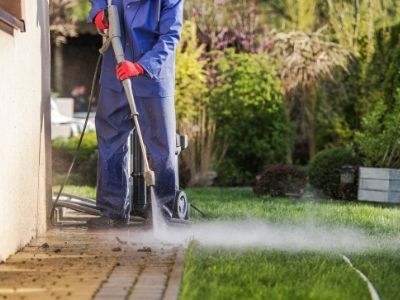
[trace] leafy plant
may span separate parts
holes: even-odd
[[[189,147],[181,153],[181,174],[185,174],[185,178],[181,181],[190,186],[204,186],[209,184],[209,175],[211,170],[215,152],[214,140],[215,132],[215,122],[210,118],[207,108],[208,107],[206,65],[207,61],[204,54],[204,45],[198,45],[196,25],[193,21],[187,21],[184,23],[181,41],[177,49],[176,68],[176,109],[179,133],[188,135],[189,139]]]
[[[97,160],[98,156],[97,147],[97,140],[95,132],[89,132],[84,137],[73,171],[70,183],[74,184],[95,186],[97,177]],[[56,139],[53,143],[52,147],[53,163],[53,172],[57,174],[63,174],[67,172],[75,152],[76,147],[80,137],[74,137],[67,140],[63,139]]]
[[[357,56],[366,54],[369,58],[374,53],[375,47],[375,35],[378,30],[390,27],[399,22],[400,15],[398,14],[400,6],[398,1],[394,0],[373,0],[363,1],[355,0],[345,1],[325,0],[328,5],[328,14],[326,14],[330,27],[333,32],[336,39],[342,45],[346,48],[352,49]],[[365,54],[365,49],[367,50]]]
[[[334,42],[343,49],[347,49],[353,58],[349,67],[350,75],[338,72],[336,67],[331,68],[337,92],[332,93],[332,83],[328,86],[325,78],[319,78],[316,83],[314,92],[292,94],[287,97],[290,107],[294,107],[296,111],[290,110],[292,120],[298,124],[299,144],[308,143],[316,151],[310,151],[311,156],[319,149],[324,149],[325,141],[333,145],[342,145],[354,139],[353,134],[347,134],[359,128],[361,118],[379,98],[393,99],[394,91],[398,86],[398,67],[399,55],[394,54],[398,51],[398,30],[392,30],[399,21],[400,17],[399,2],[394,0],[370,0],[366,1],[352,0],[346,1],[324,0],[290,0],[277,2],[265,0],[265,5],[273,19],[278,18],[275,22],[277,30],[286,32],[292,30],[309,33],[324,27],[323,38],[325,42]],[[321,92],[326,93],[327,97],[320,97]],[[287,74],[299,74],[289,70]],[[290,79],[288,86],[295,82]],[[315,109],[306,109],[313,105]],[[338,127],[332,123],[339,124]]]
[[[365,166],[377,167],[400,168],[400,90],[398,90],[396,96],[395,102],[393,107],[389,107],[383,100],[379,101],[375,106],[362,120],[362,130],[356,133],[356,144],[365,162]]]
[[[359,165],[360,161],[352,151],[346,148],[334,148],[320,151],[312,160],[309,165],[308,171],[309,175],[310,184],[316,188],[322,191],[325,195],[334,199],[341,199],[343,195],[340,188],[340,179],[342,167],[348,165]],[[355,179],[353,189],[353,196],[354,198],[357,188],[357,181]]]
[[[76,3],[73,10],[73,14],[75,19],[79,21],[86,21],[89,14],[89,13],[91,6],[90,2],[86,0],[75,0]]]
[[[383,28],[379,30],[374,38],[375,48],[375,52],[364,68],[365,75],[363,79],[364,88],[363,92],[366,102],[371,103],[365,107],[367,108],[372,109],[374,104],[381,99],[384,99],[386,104],[390,107],[394,104],[397,94],[397,90],[400,86],[400,74],[399,70],[400,66],[400,24],[396,24],[395,26],[388,28]]]
[[[316,151],[316,122],[315,118],[316,112],[316,90],[317,84],[323,80],[330,80],[334,81],[333,71],[337,68],[347,69],[347,63],[351,53],[337,44],[331,42],[324,37],[321,32],[308,33],[295,31],[287,33],[278,33],[276,36],[274,49],[281,61],[279,73],[284,87],[288,109],[288,114],[292,119],[297,121],[299,130],[307,139],[310,158],[314,156]]]
[[[293,31],[288,33],[278,33],[274,39],[275,45],[275,49],[280,55],[282,59],[280,74],[283,81],[285,90],[290,91],[300,88],[308,89],[315,84],[318,80],[328,78],[334,80],[332,70],[338,66],[343,69],[347,69],[347,64],[350,52],[339,45],[326,40],[320,31],[311,33],[297,32]]]
[[[80,151],[79,152],[79,156],[83,159],[88,159],[93,153],[97,148],[97,138],[95,132],[86,133],[81,145]],[[76,148],[80,138],[80,136],[76,136],[69,139],[62,139],[60,138],[53,141],[53,149],[57,150],[61,150],[72,155],[74,154]]]
[[[269,195],[273,197],[284,197],[290,194],[297,195],[301,195],[304,193],[304,189],[307,182],[307,176],[305,172],[297,167],[292,165],[276,164],[266,166],[257,180],[255,185],[254,185],[253,189],[257,196],[265,195]]]
[[[198,46],[198,43],[196,29],[196,24],[192,21],[185,21],[183,27],[181,41],[177,48],[176,61],[176,74],[175,105],[178,124],[182,126],[193,123],[194,119],[196,119],[199,113],[199,106],[205,101],[204,96],[207,89],[207,80],[205,68],[207,61],[203,58],[204,54],[204,45]]]
[[[250,184],[255,174],[259,172],[263,165],[272,163],[285,162],[292,145],[292,128],[286,117],[284,108],[282,87],[274,65],[265,55],[258,54],[236,53],[232,50],[227,50],[221,59],[216,62],[216,83],[210,94],[210,108],[217,125],[216,139],[218,139],[219,151],[226,153],[222,162],[217,166],[219,173],[218,183],[225,185],[243,185]]]

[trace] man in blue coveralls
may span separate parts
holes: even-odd
[[[139,120],[149,157],[151,167],[155,172],[155,192],[159,205],[167,205],[173,201],[177,189],[175,176],[176,170],[175,150],[176,146],[176,127],[174,102],[175,70],[175,49],[180,39],[183,17],[183,0],[113,0],[113,5],[117,6],[121,22],[122,40],[125,50],[125,61],[117,66],[112,47],[108,49],[104,55],[100,80],[101,87],[96,116],[96,126],[99,150],[97,205],[102,211],[102,217],[96,220],[96,225],[115,225],[129,221],[130,200],[128,193],[129,176],[127,166],[128,149],[127,142],[129,135],[133,128],[130,109],[120,81],[131,77],[136,104],[139,114]],[[108,28],[106,14],[107,0],[90,0],[92,6],[89,17],[101,31]]]

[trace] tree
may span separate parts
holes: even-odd
[[[385,28],[389,28],[399,21],[400,13],[400,5],[398,1],[394,0],[351,0],[345,1],[325,0],[328,5],[328,21],[335,38],[342,46],[348,49],[352,49],[357,56],[363,54],[364,49],[366,49],[366,54],[369,58],[373,53],[375,49],[375,35],[377,31]]]
[[[376,103],[373,110],[370,110],[362,120],[362,130],[357,132],[355,142],[358,147],[359,151],[364,159],[365,164],[370,167],[396,168],[400,168],[400,125],[399,121],[400,117],[400,90],[397,90],[395,102],[391,107],[386,104],[385,101],[381,100]]]
[[[316,152],[316,140],[315,136],[316,124],[316,85],[322,80],[330,79],[334,81],[333,70],[339,67],[346,70],[350,52],[339,45],[326,40],[320,32],[308,33],[293,31],[295,32],[283,33],[277,34],[275,40],[275,50],[281,58],[280,70],[280,74],[285,91],[288,108],[288,113],[290,117],[297,118],[300,130],[303,135],[307,137],[310,158],[314,156]]]

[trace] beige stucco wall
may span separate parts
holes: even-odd
[[[0,30],[0,179],[0,262],[5,259],[47,228],[46,213],[49,207],[48,202],[51,196],[51,169],[49,96],[50,92],[50,80],[49,76],[50,64],[48,25],[48,0],[23,0],[24,4],[23,13],[26,25],[26,32],[22,33],[14,29],[14,37]]]

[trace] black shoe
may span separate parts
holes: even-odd
[[[88,227],[91,228],[103,228],[122,227],[128,225],[128,221],[123,219],[112,219],[108,217],[104,216],[100,216],[102,217],[92,219],[87,222]]]

